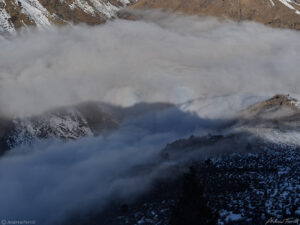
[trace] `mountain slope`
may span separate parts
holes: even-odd
[[[215,130],[215,135],[208,134],[179,139],[166,145],[160,152],[160,157],[155,161],[160,165],[168,165],[170,172],[158,179],[151,190],[136,200],[124,200],[109,207],[107,211],[91,214],[83,220],[75,216],[68,225],[72,224],[88,225],[107,224],[112,225],[135,224],[147,225],[170,224],[170,218],[174,212],[174,208],[182,198],[186,174],[181,176],[184,169],[192,166],[196,172],[198,181],[203,184],[203,188],[208,204],[218,218],[218,224],[229,225],[251,225],[276,224],[271,221],[286,221],[286,223],[298,223],[300,214],[299,199],[300,152],[299,147],[300,142],[293,143],[286,139],[283,143],[280,135],[288,135],[294,131],[298,132],[297,123],[299,119],[299,101],[287,95],[277,95],[267,100],[258,102],[240,112],[235,125],[219,130]],[[264,139],[263,133],[266,126],[279,134],[271,140]],[[155,168],[155,163],[150,167],[140,167],[136,168],[139,174],[148,173]],[[247,130],[235,129],[242,126],[246,128],[255,125],[257,133]],[[286,121],[288,117],[292,126],[286,127]],[[191,198],[197,198],[197,195],[188,189],[191,194]],[[189,218],[190,214],[180,213],[185,218]],[[184,209],[185,205],[181,204],[179,209]],[[187,205],[191,202],[187,200]]]
[[[76,140],[76,139],[88,136],[95,136],[113,131],[119,128],[119,125],[128,118],[135,117],[149,113],[167,109],[174,105],[163,103],[149,104],[141,103],[125,108],[119,107],[97,102],[88,102],[77,105],[62,107],[36,115],[29,117],[25,117],[9,119],[0,117],[0,155],[8,150],[23,144],[30,144],[36,140],[56,138],[63,140]]]
[[[223,1],[217,0],[141,0],[131,6],[133,9],[164,9],[176,12],[185,13],[190,15],[209,16],[213,16],[232,19],[237,21],[248,20],[259,22],[276,27],[300,29],[300,4],[299,0],[221,0]]]
[[[103,111],[99,105],[95,103],[88,103],[80,105],[61,108],[46,112],[42,114],[30,117],[24,118],[5,119],[3,118],[0,119],[0,154],[12,148],[22,144],[28,144],[37,139],[58,138],[64,140],[74,140],[81,137],[97,135],[103,131],[109,131],[118,128],[119,121],[107,112]]]
[[[58,25],[72,23],[79,23],[83,22],[91,25],[103,23],[106,20],[115,17],[116,12],[121,8],[133,2],[135,0],[0,0],[0,33],[12,33],[16,31],[16,29],[26,26],[35,25],[41,28],[49,26],[54,23]]]

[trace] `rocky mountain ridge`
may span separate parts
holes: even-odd
[[[217,0],[141,0],[129,7],[135,9],[161,9],[173,12],[182,13],[190,15],[205,16],[211,16],[226,19],[231,19],[237,21],[247,20],[262,23],[273,27],[288,28],[299,30],[300,28],[300,2],[297,0],[221,0],[223,1]]]
[[[53,24],[59,25],[85,23],[90,25],[94,25],[103,23],[107,20],[118,16],[122,18],[132,18],[132,16],[125,11],[119,13],[120,10],[126,7],[130,9],[161,9],[173,12],[202,16],[210,16],[238,21],[247,20],[266,24],[273,27],[288,28],[300,30],[300,4],[299,0],[226,0],[221,1],[217,0],[127,0],[28,0],[0,0],[0,34],[4,35],[13,34],[29,26],[36,26],[41,29],[49,27]]]
[[[85,23],[90,25],[101,24],[107,20],[115,17],[118,10],[123,7],[134,2],[136,0],[58,0],[0,0],[0,34],[10,33],[14,33],[19,29],[23,27],[34,26],[41,28],[45,28],[51,26],[51,24],[61,25],[66,24],[70,24]]]
[[[70,140],[74,140],[88,136],[95,136],[108,133],[118,129],[121,122],[128,118],[134,117],[171,107],[173,105],[162,103],[150,104],[142,103],[126,108],[118,107],[103,103],[95,102],[90,102],[77,105],[63,107],[48,111],[41,114],[28,117],[9,118],[0,118],[0,155],[8,150],[23,144],[29,144],[38,139],[44,139],[55,138],[67,141]]]

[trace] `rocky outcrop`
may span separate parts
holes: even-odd
[[[150,0],[141,0],[134,4],[130,8],[139,9],[162,9],[190,15],[211,16],[227,19],[232,19],[236,21],[249,20],[266,24],[275,27],[288,28],[300,30],[300,4],[298,0],[221,0]]]
[[[235,127],[241,127],[248,130],[256,130],[261,132],[259,133],[268,133],[267,130],[271,131],[275,131],[279,130],[282,132],[287,132],[291,134],[296,135],[300,128],[300,104],[298,100],[288,95],[277,95],[267,100],[256,104],[255,104],[240,112],[238,116],[238,122]],[[275,138],[278,136],[276,132],[271,132],[274,134],[269,137]],[[277,138],[282,138],[285,135],[281,135]],[[265,132],[261,131],[265,128]]]
[[[258,117],[270,117],[270,114],[283,109],[290,110],[291,114],[300,113],[300,104],[297,99],[294,98],[289,95],[283,95],[279,94],[267,100],[253,105],[242,111],[241,114]],[[278,115],[278,117],[283,116],[284,116],[283,113],[282,115]]]
[[[123,7],[134,2],[136,0],[0,0],[0,34],[14,33],[17,30],[22,27],[30,26],[34,25],[43,28],[51,25],[52,24],[60,25],[72,23],[72,24],[83,23],[91,25],[99,24],[104,22],[108,19],[115,17],[117,11]]]

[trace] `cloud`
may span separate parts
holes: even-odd
[[[148,172],[137,173],[136,168],[147,167],[155,162],[161,149],[168,143],[191,134],[207,132],[218,127],[224,118],[243,107],[263,97],[280,92],[291,92],[298,95],[300,46],[299,39],[300,33],[295,31],[274,29],[250,22],[235,23],[228,21],[221,22],[214,19],[198,19],[191,17],[157,15],[149,13],[144,19],[137,21],[116,20],[96,27],[78,26],[55,28],[49,31],[41,31],[33,30],[19,37],[0,41],[0,111],[5,116],[27,116],[60,106],[71,105],[86,101],[106,102],[119,106],[129,106],[139,102],[163,102],[176,103],[183,111],[197,111],[202,120],[196,114],[184,112],[175,108],[140,116],[123,122],[119,130],[107,136],[84,138],[74,142],[64,143],[53,140],[42,141],[31,146],[21,146],[13,150],[0,160],[0,219],[25,220],[36,220],[40,224],[48,224],[65,219],[71,212],[104,207],[114,198],[123,198],[132,197],[150,188],[154,179],[168,171],[164,163],[157,165]]]
[[[58,106],[74,104],[89,100],[103,101],[119,105],[126,106],[139,102],[155,102],[159,101],[176,103],[180,103],[197,97],[242,93],[249,93],[259,95],[290,92],[298,94],[299,70],[298,64],[300,51],[299,32],[287,30],[274,29],[258,24],[247,22],[236,23],[228,21],[221,22],[214,19],[197,19],[193,17],[188,17],[146,13],[145,19],[138,21],[115,20],[102,26],[89,27],[83,26],[57,28],[46,31],[31,30],[20,37],[0,42],[0,104],[1,112],[6,115],[31,115]]]
[[[95,210],[100,210],[108,204],[117,199],[127,200],[132,199],[150,188],[154,180],[167,175],[169,165],[163,163],[157,164],[160,152],[166,144],[180,137],[186,137],[202,126],[207,128],[216,126],[216,124],[203,120],[192,114],[188,114],[174,108],[144,115],[127,121],[122,124],[119,130],[106,137],[102,136],[85,138],[72,142],[64,143],[53,140],[42,141],[29,146],[23,146],[14,149],[0,159],[0,209],[0,219],[13,220],[34,220],[39,224],[52,224],[62,221],[75,212],[82,213]]]

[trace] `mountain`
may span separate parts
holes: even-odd
[[[43,28],[50,26],[51,24],[55,24],[59,25],[68,24],[86,23],[90,25],[99,24],[104,22],[108,19],[114,18],[116,16],[116,12],[121,8],[135,1],[133,0],[0,0],[0,33],[14,33],[18,28],[34,25],[38,27]]]
[[[192,136],[171,136],[169,141],[158,147],[152,160],[141,163],[139,157],[137,157],[138,164],[134,164],[129,173],[122,174],[120,178],[121,182],[130,175],[130,185],[138,186],[148,182],[147,176],[154,177],[147,188],[130,197],[115,197],[105,208],[94,206],[91,212],[72,213],[62,224],[113,225],[134,224],[147,225],[168,224],[174,213],[174,207],[184,221],[185,216],[190,216],[189,207],[195,212],[201,212],[187,201],[182,201],[182,196],[186,193],[185,186],[188,168],[192,167],[195,172],[194,177],[203,187],[202,191],[206,204],[211,210],[211,214],[218,219],[218,224],[231,225],[241,225],[264,224],[271,218],[296,220],[300,215],[299,201],[300,151],[300,139],[292,136],[298,133],[299,109],[299,101],[288,95],[277,95],[269,99],[257,102],[238,112],[231,122],[224,126],[214,129],[212,133],[196,133],[193,128]],[[15,146],[30,142],[35,139],[58,138],[65,140],[73,140],[84,136],[104,134],[106,132],[112,132],[103,141],[109,141],[109,136],[113,136],[112,141],[113,148],[106,150],[122,160],[122,154],[125,149],[120,144],[115,143],[118,132],[114,133],[119,127],[130,134],[135,133],[146,133],[146,141],[142,144],[146,144],[154,139],[155,142],[167,137],[146,131],[142,128],[149,125],[153,130],[162,124],[167,132],[181,126],[181,122],[173,118],[165,124],[164,119],[172,114],[165,114],[168,110],[172,111],[174,105],[162,103],[142,103],[126,108],[95,102],[91,102],[83,104],[55,109],[42,114],[24,118],[18,118],[10,120],[0,119],[0,126],[1,144],[11,144],[11,149]],[[63,164],[71,158],[69,154],[79,155],[74,152],[64,148],[68,154],[61,160]],[[14,160],[14,154],[2,157],[6,169],[10,158]],[[103,159],[115,171],[117,166],[111,163],[105,154]],[[197,191],[191,191],[188,199],[198,198]],[[129,147],[132,152],[132,138],[125,138],[125,142],[129,142]],[[100,164],[101,160],[92,156],[92,163]],[[94,169],[97,179],[101,170]],[[39,171],[43,162],[39,160],[37,166]],[[136,157],[142,147],[132,153]],[[26,165],[34,168],[34,164],[26,161]],[[79,172],[81,182],[87,182]],[[20,164],[21,160],[16,160],[13,166]],[[18,149],[12,149],[11,153],[18,153]],[[115,189],[123,193],[124,187]],[[61,167],[55,164],[56,168],[62,172]],[[205,125],[203,121],[196,127]],[[140,122],[142,126],[132,126]],[[88,169],[88,174],[92,173],[93,169]],[[30,158],[30,152],[24,156]],[[56,173],[54,185],[57,185]],[[188,123],[188,119],[184,119],[184,123]],[[107,170],[103,169],[103,173],[107,174]],[[49,158],[49,152],[44,156]],[[114,148],[121,149],[116,152]],[[189,113],[183,115],[189,117]],[[84,148],[84,152],[89,150]],[[197,215],[202,217],[207,215]]]
[[[129,8],[136,9],[162,9],[190,15],[211,16],[227,19],[232,19],[236,21],[249,20],[263,23],[275,27],[296,29],[300,29],[300,0],[204,0],[0,0],[0,35],[10,34],[14,33],[24,27],[31,26],[36,26],[40,28],[45,28],[54,24],[59,25],[85,23],[91,25],[100,24],[111,18],[115,18],[119,10],[129,5]],[[120,17],[130,17],[126,13],[124,14],[120,13]]]
[[[246,109],[241,112],[242,115],[246,116],[263,118],[290,116],[291,114],[300,113],[300,105],[299,101],[295,98],[294,98],[289,95],[285,95],[279,94],[265,101],[252,105]],[[278,114],[278,111],[283,111],[281,110],[286,110],[286,113],[280,114]],[[287,115],[287,111],[288,110],[290,111],[289,115]],[[276,112],[277,116],[273,114]]]
[[[129,107],[124,108],[97,102],[89,102],[73,106],[68,106],[55,109],[45,112],[39,115],[35,115],[30,117],[23,117],[10,119],[4,118],[0,118],[0,154],[1,154],[10,149],[23,144],[29,144],[39,139],[43,139],[56,138],[67,141],[89,136],[95,136],[113,131],[119,128],[120,123],[126,119],[165,109],[171,107],[171,104],[160,103],[150,104],[142,103]]]
[[[1,118],[0,129],[1,134],[0,147],[1,145],[0,152],[4,152],[7,150],[22,144],[28,144],[37,139],[57,138],[65,140],[74,140],[86,136],[97,135],[103,131],[107,131],[118,128],[118,121],[109,114],[105,112],[95,103],[88,103],[80,105],[68,107],[64,107],[46,112],[42,114],[24,118],[5,119]]]
[[[208,134],[200,136],[194,135],[174,141],[168,144],[160,152],[160,158],[156,161],[160,165],[169,166],[170,172],[157,181],[152,189],[137,200],[133,201],[131,199],[111,206],[108,210],[82,219],[76,217],[68,224],[104,224],[111,225],[134,224],[146,225],[169,224],[170,218],[174,216],[174,208],[177,209],[175,217],[179,217],[185,221],[191,219],[191,214],[186,208],[196,211],[198,216],[208,216],[205,213],[201,214],[201,210],[195,209],[195,199],[199,198],[197,192],[193,192],[193,186],[186,189],[186,178],[191,176],[183,172],[191,168],[196,172],[195,178],[203,187],[203,191],[211,211],[218,219],[218,223],[202,223],[206,224],[240,225],[265,224],[276,224],[275,220],[289,223],[298,224],[300,213],[299,201],[300,151],[300,140],[296,138],[297,142],[278,138],[282,136],[289,136],[294,132],[298,132],[299,101],[288,95],[277,95],[269,99],[254,104],[239,112],[232,126],[216,131],[216,134]],[[138,174],[149,173],[152,168],[139,167]],[[265,138],[265,131],[267,127],[271,132],[267,134],[274,137],[270,139]],[[189,201],[183,202],[183,197],[187,190],[189,194]],[[287,119],[292,126],[286,126]],[[249,128],[255,126],[255,132]]]
[[[265,140],[278,143],[286,143],[290,144],[299,145],[299,138],[298,134],[300,127],[300,109],[298,100],[288,95],[277,95],[267,100],[253,105],[244,110],[241,111],[237,117],[237,123],[233,127],[234,130],[248,132],[256,135],[260,137]]]
[[[125,108],[97,102],[89,102],[73,106],[68,106],[55,109],[46,112],[39,115],[9,119],[5,118],[0,118],[0,152],[4,152],[19,145],[26,143],[28,144],[37,139],[58,138],[64,140],[75,140],[82,137],[89,136],[95,136],[116,130],[122,122],[127,119],[174,107],[174,105],[165,103],[150,103],[152,104],[141,103]],[[225,120],[219,128],[225,130],[236,133],[250,133],[263,138],[270,139],[275,139],[285,141],[290,141],[287,139],[293,139],[293,131],[297,131],[300,126],[300,109],[298,100],[288,95],[277,95],[267,100],[256,103],[243,110],[238,113],[236,118]],[[181,140],[176,141],[180,148],[184,146],[194,147],[193,143],[198,139],[191,139],[187,142],[181,142]],[[202,138],[201,145],[204,143],[218,140],[221,136],[216,136],[205,141]],[[187,107],[185,103],[183,108],[182,104],[177,107],[184,111],[188,111],[191,106]],[[186,103],[199,106],[198,101]]]
[[[275,96],[267,100],[256,103],[237,113],[236,118],[233,118],[232,121],[222,128],[215,131],[215,134],[209,134],[203,137],[192,136],[187,139],[180,139],[175,141],[171,144],[167,145],[161,155],[168,158],[177,157],[179,152],[179,158],[184,154],[186,156],[191,150],[204,148],[208,146],[213,146],[215,145],[222,146],[222,153],[240,152],[247,151],[253,148],[249,146],[256,146],[256,148],[260,148],[267,143],[280,143],[286,145],[296,146],[300,145],[298,134],[300,127],[300,110],[299,106],[300,102],[296,99],[288,95],[275,95]],[[209,151],[205,154],[209,155]]]
[[[236,21],[249,20],[266,24],[273,27],[290,28],[300,30],[300,0],[140,0],[131,6],[130,7],[134,9],[162,9],[190,15],[211,16],[227,19],[232,19]]]

